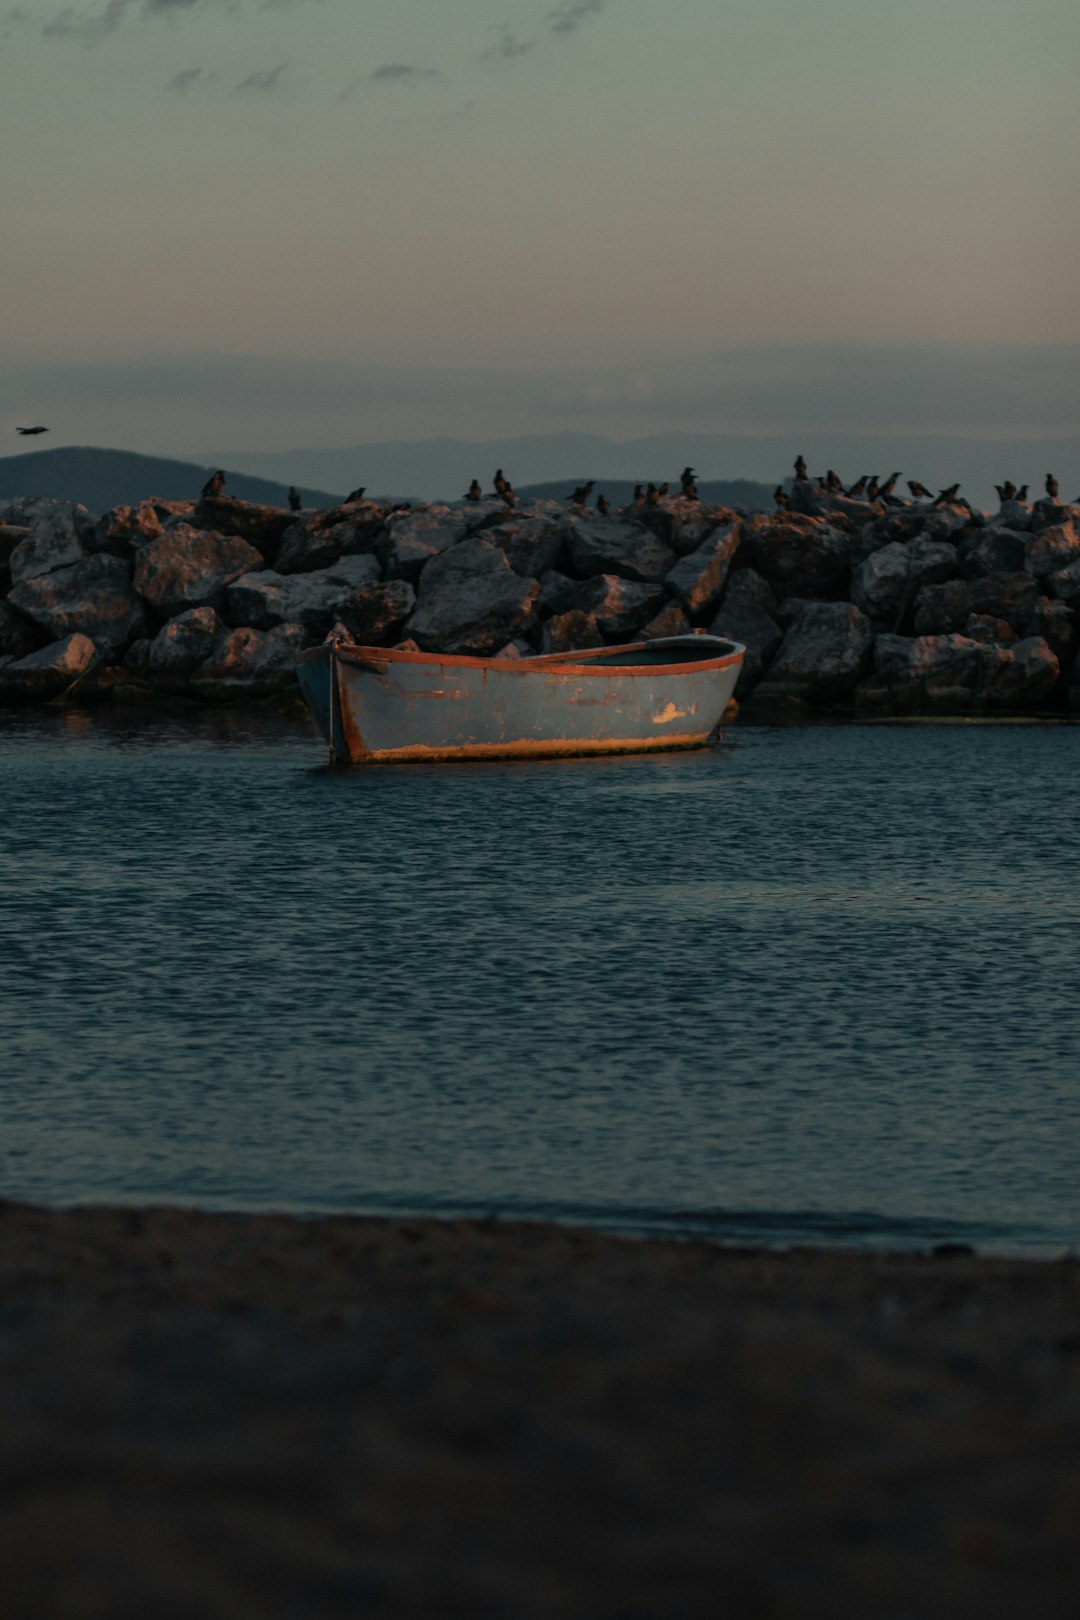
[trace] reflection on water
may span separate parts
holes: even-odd
[[[5,918],[0,994],[0,1195],[55,1200],[133,1198],[263,1207],[503,1211],[768,1242],[921,1243],[957,1237],[1005,1249],[1061,1249],[1080,1235],[1074,1156],[1080,1101],[1075,1065],[1080,861],[1071,832],[1080,732],[1072,728],[736,728],[730,746],[691,754],[333,771],[307,719],[201,709],[81,715],[62,710],[0,715],[0,872]]]

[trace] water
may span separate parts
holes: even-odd
[[[956,1239],[1003,1252],[1059,1253],[1079,1240],[1080,846],[1075,836],[1080,730],[1067,727],[740,727],[723,750],[624,759],[326,771],[322,746],[304,722],[220,716],[126,720],[40,712],[0,715],[0,1195],[51,1202],[137,1200],[254,1209],[501,1213],[583,1220],[611,1228],[770,1243],[813,1242],[907,1246]]]

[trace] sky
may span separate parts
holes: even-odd
[[[349,443],[388,438],[584,430],[625,438],[670,429],[787,433],[817,427],[1029,436],[1080,432],[1080,199],[1075,74],[1080,55],[1080,5],[1060,0],[539,0],[0,0],[0,454],[27,447],[12,431],[29,417],[50,424],[50,443],[105,444],[163,454]]]

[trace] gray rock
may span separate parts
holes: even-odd
[[[48,496],[31,496],[18,499],[10,504],[2,514],[5,526],[26,527],[34,537],[46,543],[51,542],[59,548],[72,537],[85,547],[95,530],[95,520],[86,507],[78,503]]]
[[[1004,618],[1020,634],[1026,634],[1039,593],[1035,580],[1027,573],[997,574],[974,580],[954,580],[922,587],[916,597],[914,625],[918,636],[946,635],[960,631],[972,613],[987,614],[996,618]]]
[[[11,586],[10,560],[13,553],[20,544],[32,535],[29,528],[0,523],[0,596],[5,595]]]
[[[792,512],[799,515],[842,521],[852,531],[878,518],[882,512],[882,506],[824,490],[816,484],[804,480],[793,483],[790,494]]]
[[[702,621],[715,611],[721,599],[733,559],[740,542],[741,530],[736,522],[715,529],[695,550],[680,558],[665,576],[665,583],[670,593],[681,603],[692,620]]]
[[[544,624],[541,648],[543,653],[559,653],[596,647],[604,645],[604,638],[600,631],[595,615],[579,610],[572,610],[554,616]]]
[[[444,506],[434,506],[416,511],[389,515],[374,548],[385,579],[402,578],[415,585],[427,564],[463,540],[467,533],[467,523],[461,512]]]
[[[1026,533],[1032,530],[1032,509],[1030,504],[1013,501],[1001,502],[999,511],[990,518],[989,527],[1002,527],[1015,532]]]
[[[869,620],[856,606],[846,603],[806,601],[800,608],[770,668],[767,680],[759,690],[782,691],[812,703],[835,701],[852,691],[869,668],[874,634]]]
[[[130,561],[138,547],[160,536],[163,531],[162,519],[153,502],[147,499],[136,506],[116,506],[99,520],[90,536],[85,542],[85,549],[90,553],[106,552]]]
[[[302,625],[312,642],[321,640],[348,601],[361,587],[373,584],[378,578],[378,563],[371,555],[348,555],[324,570],[285,575],[270,570],[245,574],[227,589],[225,615],[230,624],[269,629],[278,624],[289,623]]]
[[[73,518],[69,503],[58,503],[56,511],[44,516],[32,526],[29,535],[13,549],[8,560],[11,579],[15,585],[71,565],[84,557],[86,552]]]
[[[711,506],[673,496],[665,503],[671,518],[671,527],[666,541],[680,557],[696,551],[716,529],[739,523],[738,514],[725,506]]]
[[[872,553],[853,573],[851,589],[852,600],[869,617],[895,627],[920,586],[926,583],[943,581],[955,574],[959,561],[956,549],[948,543],[936,542],[920,537],[906,544],[893,542]]]
[[[538,616],[543,618],[566,611],[572,608],[579,582],[555,569],[549,569],[539,576],[540,591],[536,606]]]
[[[21,658],[10,661],[0,670],[0,694],[13,698],[46,700],[59,694],[87,671],[100,657],[94,644],[87,636],[76,633],[67,636]]]
[[[143,630],[144,607],[133,589],[129,565],[107,553],[83,558],[65,567],[30,578],[15,587],[8,598],[11,604],[56,639],[78,632],[90,637],[104,654],[116,653]]]
[[[874,649],[875,675],[861,686],[856,696],[856,711],[863,714],[911,713],[950,714],[1037,706],[1049,695],[1059,675],[1058,662],[1048,645],[1040,638],[1027,638],[1010,646],[990,644],[957,633],[912,638],[880,635]]]
[[[264,632],[247,626],[232,631],[209,658],[193,673],[190,686],[198,696],[217,701],[225,701],[263,697],[292,686],[295,681],[296,656],[310,641],[301,625],[278,625]]]
[[[363,554],[373,551],[384,527],[385,509],[375,502],[363,501],[321,511],[291,524],[283,534],[274,565],[278,573],[288,574],[320,570],[330,566],[346,555]]]
[[[663,578],[675,562],[675,552],[642,524],[599,515],[580,516],[571,513],[563,522],[569,566],[581,579],[606,574],[641,582],[654,582]]]
[[[194,607],[209,606],[219,610],[223,607],[227,587],[242,575],[262,566],[262,557],[255,547],[239,537],[205,533],[181,523],[141,548],[135,561],[134,584],[137,591],[162,617],[171,618]]]
[[[939,541],[955,541],[971,525],[973,520],[971,511],[967,506],[950,503],[933,506],[928,510],[922,528],[922,532],[926,538]]]
[[[650,640],[692,634],[693,627],[683,608],[675,601],[669,601],[638,633],[642,640]]]
[[[1046,497],[1037,501],[1032,505],[1032,529],[1036,531],[1049,527],[1055,527],[1070,522],[1073,517],[1073,511],[1067,504],[1055,498]]]
[[[1038,578],[1049,576],[1067,567],[1070,563],[1080,560],[1080,533],[1072,520],[1056,525],[1043,527],[1034,531],[1030,537],[1024,566],[1027,572]]]
[[[969,618],[963,632],[966,637],[987,645],[1009,645],[1020,639],[1006,620],[995,618],[990,615],[973,613]]]
[[[777,610],[776,598],[767,582],[752,569],[742,569],[732,575],[722,606],[710,627],[710,633],[743,643],[746,650],[735,693],[740,700],[757,685],[783,639],[783,631],[774,616]]]
[[[1031,636],[1045,640],[1062,669],[1072,662],[1076,644],[1074,609],[1061,600],[1052,600],[1042,595],[1038,600],[1035,612],[1029,626]]]
[[[149,644],[144,659],[140,653],[138,661],[144,673],[148,673],[161,685],[184,685],[197,668],[211,658],[228,632],[212,608],[203,607],[190,610],[169,621]],[[126,668],[136,667],[130,656],[125,661]]]
[[[256,548],[265,562],[275,561],[284,533],[294,524],[294,516],[289,510],[225,497],[203,497],[198,501],[189,519],[193,528],[217,534],[241,538]]]
[[[965,546],[963,557],[963,573],[969,577],[987,577],[994,574],[1019,572],[1024,569],[1027,554],[1028,536],[1021,532],[998,526],[990,526],[971,535],[972,544]]]
[[[396,579],[382,583],[373,583],[359,589],[343,604],[340,615],[342,625],[349,637],[359,645],[378,646],[393,646],[399,641],[402,631],[416,604],[416,592],[406,580]]]
[[[735,560],[735,568],[751,567],[767,581],[779,600],[792,596],[817,601],[848,599],[850,587],[852,538],[819,519],[784,514],[745,534]]]
[[[539,584],[535,579],[524,579],[513,572],[504,552],[486,539],[474,536],[430,559],[420,578],[416,609],[408,622],[407,629],[423,650],[452,652],[486,656],[513,638],[527,634],[534,620]]]
[[[1080,558],[1065,567],[1044,577],[1041,582],[1042,586],[1052,592],[1055,597],[1072,606],[1080,600]]]
[[[484,538],[503,550],[513,571],[523,577],[538,579],[546,572],[554,569],[562,557],[563,547],[563,533],[562,514],[523,516],[484,529]]]
[[[49,642],[48,634],[6,602],[0,601],[0,656],[20,659],[37,650]]]
[[[619,642],[633,639],[639,629],[658,613],[668,599],[664,586],[634,581],[611,574],[603,574],[578,584],[572,607],[594,617],[603,636],[608,642]]]
[[[1008,711],[1016,709],[1037,707],[1046,702],[1056,685],[1060,672],[1059,660],[1044,638],[1032,636],[1018,641],[1008,648],[984,649],[986,660],[980,706],[987,709]]]

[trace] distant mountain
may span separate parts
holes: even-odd
[[[288,484],[230,470],[226,462],[218,461],[206,467],[179,460],[151,457],[130,452],[89,447],[49,449],[0,459],[0,504],[29,495],[44,495],[81,502],[97,516],[116,505],[133,504],[150,497],[172,500],[195,499],[212,470],[222,466],[226,473],[226,492],[238,498],[281,508],[287,505]],[[317,488],[298,486],[304,506],[321,507],[335,505],[342,497]]]
[[[697,485],[699,499],[705,504],[747,508],[753,510],[771,510],[774,504],[772,491],[775,487],[747,480],[699,481]],[[613,509],[630,504],[637,480],[596,480],[589,504],[593,505],[600,494],[605,495]],[[573,489],[587,480],[579,477],[520,487],[516,491],[521,498],[543,498],[567,500]],[[678,479],[671,481],[672,493],[679,494]]]

